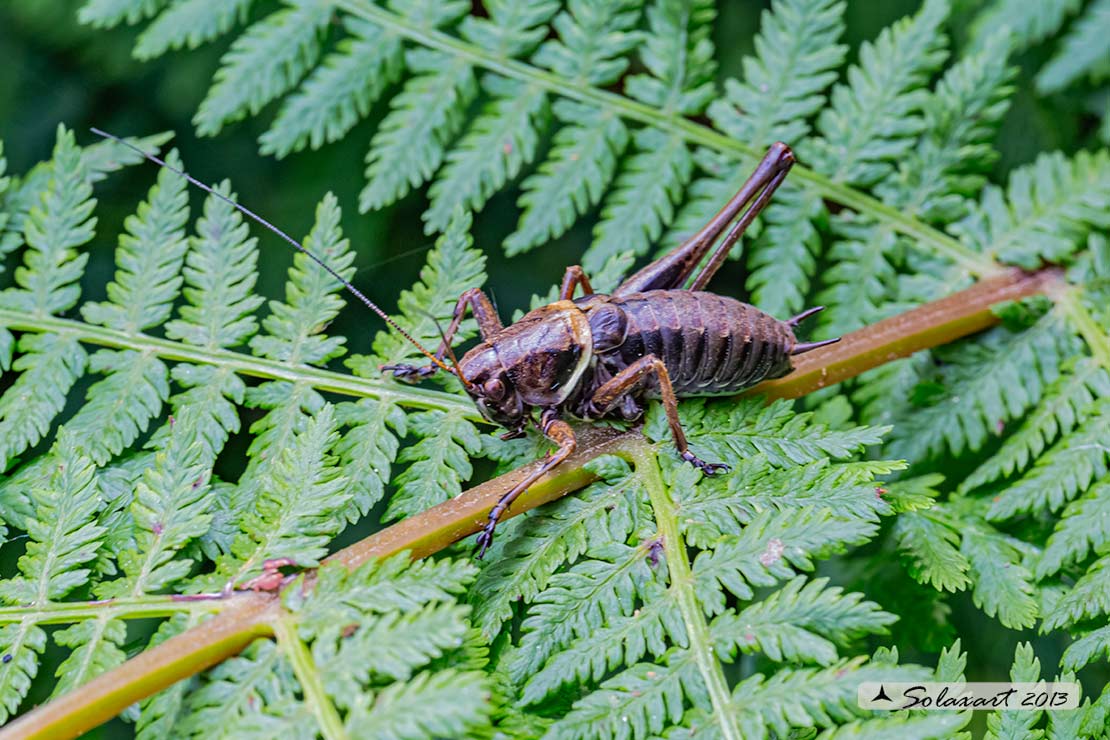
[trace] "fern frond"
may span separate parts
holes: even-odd
[[[821,733],[818,737],[821,740],[883,740],[884,738],[897,737],[903,740],[940,740],[944,738],[964,738],[957,731],[966,727],[971,721],[971,712],[933,712],[927,714],[876,718],[863,720],[856,720]]]
[[[268,103],[285,93],[316,63],[320,50],[321,36],[331,19],[333,8],[332,0],[290,0],[288,8],[274,13],[253,25],[235,41],[222,59],[213,85],[193,118],[199,135],[215,135],[226,124],[257,113]]]
[[[1068,504],[1062,513],[1035,568],[1036,576],[1042,579],[1056,573],[1068,564],[1080,562],[1104,543],[1110,541],[1110,482],[1104,479],[1096,482],[1086,489],[1082,497]]]
[[[402,44],[399,37],[360,19],[346,17],[343,28],[349,33],[308,77],[299,90],[285,100],[271,127],[259,139],[260,151],[281,157],[308,147],[315,149],[340,139],[362,118],[366,116],[373,104],[389,86],[400,78],[403,66]]]
[[[730,79],[725,82],[725,99],[710,103],[708,113],[715,126],[732,137],[758,147],[768,146],[775,141],[795,142],[804,140],[810,130],[808,119],[822,108],[825,102],[825,91],[836,78],[836,70],[844,61],[847,46],[839,42],[845,28],[843,16],[846,4],[837,0],[776,0],[762,15],[759,32],[755,39],[755,55],[743,59],[744,81]]]
[[[89,387],[86,402],[65,425],[65,429],[76,437],[97,464],[102,465],[131,445],[160,413],[164,403],[169,396],[169,372],[164,362],[155,355],[128,350],[119,351],[99,350],[90,357],[88,370],[106,376]]]
[[[403,449],[398,458],[400,462],[412,462],[410,466],[395,479],[398,489],[391,499],[385,515],[386,520],[409,516],[448,499],[462,491],[462,482],[469,479],[473,472],[470,457],[478,454],[482,449],[478,429],[471,421],[454,412],[428,411],[411,415],[408,422],[410,430],[422,439],[416,444]]]
[[[49,171],[49,180],[45,189],[39,192],[38,204],[31,208],[23,225],[23,237],[28,248],[24,254],[24,265],[16,269],[14,276],[18,288],[8,288],[0,293],[0,305],[43,315],[56,313],[71,308],[78,299],[80,288],[76,283],[85,269],[88,254],[77,254],[76,249],[93,238],[96,219],[91,215],[95,204],[80,150],[76,145],[72,132],[59,127]]]
[[[629,136],[627,128],[620,118],[607,112],[566,100],[558,100],[553,107],[555,117],[566,125],[556,133],[548,158],[522,184],[523,193],[518,201],[524,212],[516,229],[504,242],[506,253],[511,256],[527,251],[562,235],[576,219],[599,201],[616,172],[618,158],[627,145]]]
[[[764,736],[770,731],[786,736],[792,728],[827,727],[854,719],[860,711],[857,706],[856,689],[863,682],[928,680],[929,673],[915,666],[863,665],[863,658],[838,662],[821,669],[801,668],[768,676],[757,673],[739,683],[733,691],[733,697],[740,709],[740,723],[746,735]]]
[[[987,730],[986,737],[995,740],[1013,737],[1040,738],[1043,734],[1034,728],[1041,718],[1042,711],[997,711],[989,714],[987,718]],[[1015,682],[1035,683],[1041,680],[1040,662],[1029,642],[1018,643],[1015,652],[1014,659],[1010,672],[1010,681]]]
[[[1027,415],[1019,429],[1007,438],[1000,449],[989,458],[960,484],[961,491],[968,491],[1023,470],[1043,453],[1046,447],[1062,435],[1066,435],[1085,420],[1095,399],[1110,395],[1110,377],[1098,363],[1089,358],[1083,358],[1065,370],[1061,375],[1046,391],[1040,403]]]
[[[1019,553],[1005,537],[985,527],[976,527],[965,532],[962,539],[961,552],[967,560],[972,576],[974,603],[989,616],[997,616],[1003,625],[1016,629],[1032,627],[1038,615],[1038,606],[1033,585],[1033,576],[1023,564]]]
[[[115,279],[107,285],[108,302],[84,303],[81,312],[86,321],[130,333],[136,333],[164,322],[168,319],[182,282],[179,274],[187,246],[184,227],[189,215],[186,181],[169,169],[161,169],[155,184],[135,214],[125,221],[126,234],[121,235],[115,257],[117,268]],[[176,150],[171,150],[165,160],[172,166],[180,169],[182,164]]]
[[[197,236],[190,238],[183,274],[185,286],[183,292],[188,304],[180,308],[180,317],[166,323],[166,336],[192,344],[212,348],[226,348],[240,345],[257,332],[258,324],[252,313],[264,300],[252,292],[257,280],[257,241],[249,236],[249,231],[239,212],[226,202],[210,196],[205,202],[203,215],[196,225]],[[234,199],[229,183],[225,181],[215,188],[222,194]]]
[[[64,408],[68,392],[83,374],[87,361],[87,353],[75,339],[54,334],[29,334],[20,338],[16,347],[21,353],[11,367],[20,374],[0,398],[0,468],[7,469],[15,457],[43,439],[49,431],[52,421]]]
[[[1069,626],[1084,620],[1099,618],[1110,613],[1110,556],[1104,555],[1088,568],[1085,574],[1076,581],[1075,585],[1056,602],[1048,613],[1044,615],[1043,630],[1047,631]]]
[[[257,486],[260,496],[253,510],[248,513],[241,524],[243,532],[232,547],[235,560],[224,564],[220,572],[228,572],[232,566],[238,577],[260,567],[265,560],[287,557],[294,552],[297,564],[302,567],[314,565],[325,553],[329,539],[342,529],[343,521],[335,515],[344,511],[352,495],[332,456],[328,452],[336,443],[337,437],[333,406],[325,405],[279,454],[273,465],[267,468]]]
[[[870,539],[877,530],[876,524],[858,519],[836,517],[827,509],[799,509],[780,512],[766,511],[758,515],[738,534],[724,536],[694,559],[693,569],[699,601],[710,614],[717,614],[724,610],[728,592],[743,600],[753,599],[753,587],[764,587],[794,577],[798,571],[812,571],[814,559]]]
[[[251,348],[256,354],[293,363],[318,364],[343,354],[345,337],[327,337],[322,331],[345,304],[337,294],[342,290],[342,285],[302,253],[298,252],[289,271],[285,302],[270,301],[271,315],[264,319],[262,325],[267,334],[253,337],[250,341]],[[340,224],[341,212],[336,197],[329,192],[316,208],[316,221],[304,244],[305,248],[319,257],[346,279],[350,279],[354,272],[352,265],[354,254],[350,249],[349,241],[343,237]]]
[[[959,548],[961,540],[959,532],[926,512],[905,512],[900,514],[895,522],[893,533],[910,575],[920,583],[926,584],[938,590],[963,591],[971,581],[968,575],[971,565]]]
[[[965,342],[935,353],[945,363],[933,378],[926,377],[914,392],[919,395],[929,392],[934,397],[906,404],[904,412],[897,417],[889,448],[891,456],[918,460],[939,454],[946,448],[954,455],[979,449],[1011,419],[1020,418],[1029,407],[1040,401],[1046,386],[1057,378],[1061,361],[1077,349],[1074,337],[1068,332],[1058,312],[1051,311],[1023,331],[999,327],[971,342]]]
[[[19,575],[0,583],[0,599],[13,604],[41,605],[60,598],[87,582],[91,574],[89,566],[102,543],[106,531],[96,524],[96,515],[100,505],[94,463],[77,445],[73,435],[62,434],[48,459],[50,476],[30,493],[36,515],[25,523],[30,540],[18,562]],[[16,711],[38,670],[38,655],[46,648],[46,633],[31,619],[4,625],[0,632],[0,651],[12,657],[0,665],[0,719],[5,720]]]
[[[89,0],[79,9],[79,18],[82,22],[101,28],[111,27],[121,23],[134,24],[147,17],[151,16],[157,12],[165,5],[167,0]]]
[[[385,493],[385,486],[391,479],[391,464],[396,459],[399,446],[399,438],[407,434],[406,416],[397,406],[369,399],[364,399],[356,403],[344,403],[337,406],[336,410],[340,423],[349,427],[335,448],[352,490],[351,505],[347,513],[348,520],[353,523],[367,514]]]
[[[127,656],[120,646],[125,643],[127,636],[127,626],[123,620],[115,619],[106,620],[92,619],[73,625],[54,634],[54,643],[72,649],[68,657],[58,667],[56,674],[58,680],[51,695],[55,697],[65,694],[83,684],[91,678],[123,663]]]
[[[1059,153],[1041,155],[1031,164],[1012,171],[1004,194],[1002,188],[992,185],[985,186],[979,203],[972,206],[969,216],[951,227],[966,243],[999,260],[1033,269],[1043,260],[1053,263],[1064,261],[1082,244],[1090,230],[1108,228],[1107,209],[1110,204],[1110,153],[1103,150],[1095,153],[1081,152],[1069,160]]]
[[[1069,16],[1078,10],[1082,3],[1078,0],[1046,0],[1036,3],[1025,3],[1020,0],[995,0],[978,14],[970,29],[973,42],[980,41],[1000,26],[1005,25],[1010,28],[1016,43],[1023,47],[1028,47],[1052,34],[1062,26]]]
[[[370,697],[363,695],[351,708],[345,724],[352,737],[373,738],[462,737],[484,725],[489,706],[485,702],[487,689],[481,673],[449,670],[433,673],[421,673],[410,682],[388,686],[370,701]]]
[[[426,234],[445,230],[457,209],[478,210],[511,179],[515,178],[536,156],[539,137],[550,115],[547,94],[542,89],[491,75],[482,80],[482,88],[494,98],[475,118],[467,131],[446,156],[446,163],[429,190],[430,205],[424,216]]]
[[[1110,2],[1106,0],[1095,0],[1063,38],[1055,55],[1037,74],[1036,83],[1038,91],[1046,94],[1062,90],[1079,77],[1093,72],[1110,54],[1110,45],[1105,30],[1110,24]]]
[[[761,652],[775,662],[812,662],[827,666],[838,659],[836,647],[869,634],[884,634],[887,626],[898,619],[895,615],[882,611],[877,604],[864,600],[860,593],[844,593],[840,587],[828,587],[828,578],[809,579],[797,576],[779,590],[737,612],[726,611],[716,618],[710,626],[718,650],[731,654]]]
[[[554,573],[566,562],[573,562],[586,551],[588,546],[627,540],[636,525],[636,516],[629,516],[630,502],[642,497],[642,489],[630,474],[627,462],[614,458],[599,458],[590,468],[605,481],[593,484],[575,497],[567,497],[540,512],[531,512],[513,522],[518,522],[512,532],[495,542],[495,557],[481,572],[473,589],[474,621],[484,634],[492,637],[513,612],[513,606],[517,601],[532,602],[538,593],[546,589]],[[554,615],[549,624],[567,625],[568,611],[577,611],[568,603],[562,604],[568,609],[558,608],[552,603],[543,609]],[[604,535],[594,535],[593,522],[606,520]],[[526,655],[535,656],[537,652],[529,651]]]
[[[381,123],[371,142],[366,158],[366,176],[368,183],[359,196],[359,207],[363,212],[390,204],[430,179],[443,161],[448,144],[463,125],[466,108],[479,91],[473,68],[466,64],[458,64],[452,57],[433,51],[415,49],[405,52],[405,66],[416,74],[406,82],[401,92],[391,100],[391,111]]]
[[[882,32],[874,43],[866,43],[860,48],[858,64],[848,71],[848,83],[835,86],[831,96],[831,106],[823,110],[818,120],[818,129],[822,138],[815,142],[811,156],[817,169],[840,181],[868,185],[880,180],[893,170],[895,162],[908,151],[924,124],[920,113],[926,97],[920,87],[925,78],[944,61],[943,35],[937,32],[949,13],[947,3],[942,0],[928,0],[916,16],[902,20]]]
[[[1091,483],[1107,474],[1107,456],[1110,451],[1105,444],[1110,428],[1110,405],[1101,400],[1091,411],[1091,415],[1076,430],[1053,445],[1022,478],[1006,488],[995,498],[990,508],[989,517],[994,520],[1005,520],[1024,512],[1056,511],[1080,492],[1086,490]]]
[[[170,49],[195,48],[226,33],[236,24],[245,21],[248,10],[255,0],[176,0],[173,4],[161,11],[146,29],[138,36],[133,53],[137,59],[148,60],[160,56]]]

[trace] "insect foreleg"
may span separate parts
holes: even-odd
[[[503,326],[489,298],[479,288],[472,288],[464,292],[457,301],[452,315],[452,319],[442,338],[441,342],[435,354],[436,359],[442,360],[451,348],[468,306],[477,321],[480,335],[484,340],[490,338],[502,330]],[[382,371],[391,371],[396,378],[413,379],[427,377],[435,373],[439,368],[434,364],[420,366],[399,364],[382,366]]]
[[[562,282],[559,295],[560,300],[570,300],[574,297],[575,288],[580,285],[584,295],[590,295],[594,293],[588,277],[580,265],[573,265],[566,269]]]
[[[476,558],[481,559],[492,543],[495,529],[499,519],[508,509],[514,500],[544,475],[566,459],[575,451],[577,443],[574,432],[570,425],[557,417],[554,409],[548,409],[543,412],[542,421],[542,431],[547,438],[558,445],[558,450],[547,455],[539,466],[499,499],[495,506],[489,511],[487,523],[478,537],[476,543],[479,549]]]
[[[653,375],[657,378],[661,399],[669,424],[675,446],[681,457],[707,474],[711,475],[729,470],[729,466],[722,463],[707,463],[689,451],[687,441],[679,419],[676,396],[665,364],[654,355],[649,354],[637,360],[623,369],[596,390],[591,400],[593,411],[600,417],[614,407],[624,396],[640,387]]]

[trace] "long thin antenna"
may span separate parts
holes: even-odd
[[[175,173],[209,194],[222,200],[280,237],[296,249],[307,256],[338,281],[353,295],[381,318],[388,325],[416,347],[434,364],[441,369],[461,377],[461,373],[455,372],[421,344],[352,284],[319,257],[308,250],[286,233],[256,213],[193,177],[186,172],[145,151],[124,139],[94,127],[90,131],[99,136],[114,141],[126,147],[152,162]]]

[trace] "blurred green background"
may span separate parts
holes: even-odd
[[[175,142],[192,174],[209,183],[230,176],[242,201],[297,237],[311,226],[315,203],[330,189],[345,208],[344,228],[358,251],[356,284],[388,310],[400,289],[414,282],[433,239],[424,235],[420,216],[428,201],[420,190],[389,209],[368,214],[357,213],[357,196],[364,184],[363,158],[373,131],[387,108],[382,104],[340,142],[279,161],[258,155],[256,142],[276,108],[228,128],[216,138],[197,139],[189,122],[234,34],[197,51],[172,53],[148,64],[130,58],[136,29],[95,30],[76,23],[77,1],[39,0],[0,4],[0,133],[10,172],[20,173],[50,155],[58,122],[76,130],[80,143],[92,142],[92,124],[124,136],[176,131]],[[1093,89],[1042,97],[1033,90],[1033,76],[1055,50],[1052,40],[1023,51],[1013,60],[1020,67],[1015,98],[996,141],[1000,155],[992,179],[1001,183],[1012,168],[1031,161],[1039,152],[1058,149],[1069,153],[1097,145],[1098,117],[1091,111],[1101,101]],[[488,256],[489,283],[504,317],[527,304],[532,293],[544,293],[581,254],[590,237],[592,219],[585,219],[564,237],[519,259],[506,260],[498,245],[517,223],[516,190],[511,188],[494,198],[475,221],[474,236]],[[969,653],[969,677],[997,681],[1006,675],[1018,638],[1033,639],[1048,674],[1065,646],[1059,638],[1014,633],[985,618],[964,594],[952,598],[954,623]],[[99,227],[83,289],[86,299],[101,300],[113,269],[112,255],[121,224],[155,178],[153,167],[134,167],[97,185]],[[741,58],[750,51],[765,2],[720,2],[715,32],[720,79],[741,75]],[[847,42],[853,50],[898,18],[918,9],[916,0],[849,1]],[[274,238],[262,236],[261,293],[278,298],[293,254]],[[333,330],[348,337],[351,351],[365,352],[380,324],[370,313],[353,307],[339,317]],[[956,56],[961,48],[963,31],[982,3],[957,0],[950,29]],[[741,275],[726,272],[713,289],[740,295]],[[117,722],[100,731],[104,737],[130,732]],[[276,3],[258,2],[252,16],[266,15]],[[842,562],[837,580],[851,579],[852,564]],[[1086,675],[1095,687],[1106,680],[1106,675]],[[42,676],[52,675],[53,667],[46,664]],[[344,539],[363,533],[353,528]],[[908,595],[891,593],[892,601]],[[903,603],[888,608],[914,608]]]

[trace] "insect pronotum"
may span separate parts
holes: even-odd
[[[484,418],[507,429],[504,439],[522,435],[533,424],[558,447],[541,464],[497,501],[477,538],[479,559],[491,544],[497,522],[521,493],[571,454],[576,448],[575,434],[565,417],[593,420],[608,418],[639,419],[651,398],[662,400],[678,455],[710,476],[728,469],[725,464],[702,461],[689,449],[677,412],[677,398],[729,394],[792,371],[791,357],[839,340],[797,343],[793,328],[822,308],[814,307],[783,322],[746,303],[703,290],[735,244],[772,197],[794,163],[793,152],[783,143],[774,144],[742,187],[701,230],[666,254],[626,279],[610,295],[595,293],[580,265],[566,268],[558,301],[529,312],[517,322],[504,326],[487,296],[475,287],[458,298],[451,320],[435,353],[426,348],[323,260],[267,220],[182,171],[118,137],[94,128],[93,133],[120,143],[239,210],[304,253],[429,359],[428,366],[394,365],[381,368],[400,379],[413,382],[442,370],[456,375]],[[451,345],[468,307],[478,322],[481,341],[457,360]]]

